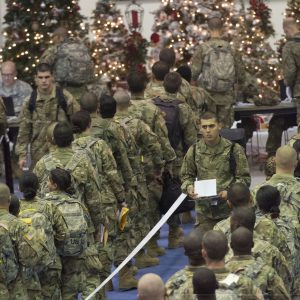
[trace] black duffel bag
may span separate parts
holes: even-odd
[[[161,214],[165,214],[175,202],[181,194],[182,193],[181,188],[181,183],[179,179],[177,178],[172,178],[169,173],[163,173],[162,177],[163,181],[163,190],[159,205],[160,210]],[[189,197],[186,197],[179,207],[178,207],[174,213],[175,214],[181,213],[193,210],[195,208],[195,204],[194,200],[190,200]]]

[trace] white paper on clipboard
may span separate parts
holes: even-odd
[[[202,197],[207,197],[216,196],[217,194],[217,184],[216,179],[211,179],[207,180],[201,180],[195,181],[194,186],[194,193],[196,193],[200,199],[201,196]]]

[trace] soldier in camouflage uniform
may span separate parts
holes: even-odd
[[[31,158],[31,168],[33,168],[38,160],[45,154],[48,152],[46,137],[47,128],[51,122],[60,121],[67,121],[73,113],[74,111],[78,110],[78,106],[74,100],[71,94],[66,91],[57,88],[53,81],[53,77],[50,66],[46,64],[40,64],[37,68],[37,73],[35,78],[37,86],[37,90],[32,93],[30,97],[26,98],[23,105],[20,117],[20,125],[16,148],[16,153],[19,157],[19,164],[20,168],[24,168],[28,164],[27,157],[28,147],[30,144]]]
[[[194,299],[192,283],[193,274],[200,268],[206,264],[201,254],[203,233],[199,229],[195,229],[184,237],[184,254],[189,258],[189,264],[183,269],[177,272],[170,277],[166,283],[166,294],[169,300],[184,299]]]
[[[291,299],[286,289],[282,280],[278,275],[274,269],[270,267],[260,258],[255,259],[251,254],[251,249],[254,244],[253,239],[253,233],[244,227],[240,227],[232,233],[230,245],[233,251],[234,255],[230,260],[230,261],[226,263],[226,267],[232,272],[236,274],[242,274],[248,277],[253,281],[256,286],[260,288],[267,299]]]
[[[164,167],[164,163],[162,156],[161,148],[157,136],[152,131],[148,125],[141,120],[131,116],[128,110],[130,103],[130,96],[125,90],[119,90],[113,95],[117,103],[117,112],[114,118],[121,124],[129,146],[128,148],[132,149],[130,157],[131,164],[137,180],[137,187],[135,191],[138,200],[135,208],[131,206],[132,214],[131,214],[137,236],[137,244],[146,236],[151,229],[149,225],[150,217],[149,200],[145,174],[143,166],[144,161],[149,162],[153,165],[150,171],[156,180],[160,180],[162,168]],[[140,251],[135,258],[136,266],[140,268],[158,264],[160,260],[151,257],[142,250]],[[145,224],[145,219],[149,222]]]
[[[120,185],[121,179],[117,171],[117,166],[111,150],[105,141],[91,136],[91,118],[88,112],[82,110],[75,113],[71,118],[75,139],[72,144],[73,151],[86,151],[97,173],[99,180],[103,203],[102,204],[105,210],[105,214],[108,219],[108,239],[106,243],[102,242],[99,249],[100,253],[101,261],[103,268],[101,272],[101,279],[104,280],[110,275],[113,261],[113,253],[112,249],[113,245],[113,241],[116,237],[117,231],[117,217],[118,203],[122,203],[125,198],[125,193],[123,185],[121,183]]]
[[[29,300],[26,288],[23,284],[21,277],[21,268],[25,267],[30,268],[34,267],[42,261],[44,252],[41,252],[44,247],[45,240],[44,242],[33,228],[29,227],[23,222],[13,215],[9,214],[9,207],[11,195],[9,189],[6,185],[1,183],[0,186],[0,223],[1,227],[6,233],[7,231],[11,241],[13,249],[5,249],[6,255],[11,251],[15,253],[18,261],[9,261],[10,264],[8,268],[1,269],[0,274],[0,299],[3,300],[12,299]],[[2,243],[0,247],[0,254],[5,246],[5,245]],[[13,259],[11,252],[9,258]],[[8,277],[11,280],[7,281]]]
[[[289,267],[287,262],[285,258],[279,250],[274,246],[268,242],[255,237],[254,240],[254,245],[252,249],[253,256],[256,258],[260,257],[268,266],[273,267],[284,282],[287,291],[290,292],[293,282],[293,278]],[[240,227],[245,227],[253,233],[256,219],[255,211],[251,208],[241,207],[233,210],[231,217],[231,232],[233,232]],[[226,263],[233,257],[233,252],[230,250],[226,257]]]
[[[241,274],[231,273],[228,268],[225,267],[225,256],[228,251],[228,242],[224,234],[220,232],[211,230],[204,234],[202,244],[202,255],[205,260],[207,268],[211,269],[215,274],[217,280],[222,287],[222,288],[229,289],[233,290],[241,299],[264,299],[261,291],[258,287],[254,285],[251,279]]]
[[[38,189],[38,179],[35,174],[28,172],[23,174],[20,180],[20,191],[23,193],[24,199],[20,201],[20,207],[19,218],[25,222],[28,222],[28,217],[32,221],[34,214],[33,212],[40,213],[48,220],[48,224],[51,228],[45,228],[47,236],[47,247],[52,250],[53,260],[51,264],[40,272],[37,272],[39,282],[35,283],[34,276],[35,271],[28,269],[26,270],[30,277],[24,279],[30,299],[40,299],[38,298],[53,300],[59,300],[61,297],[60,285],[61,279],[61,272],[62,268],[60,259],[56,252],[54,241],[59,244],[59,243],[64,241],[68,234],[68,228],[63,216],[59,210],[53,205],[42,200],[36,196]],[[35,290],[35,284],[39,285],[40,284],[41,290]],[[46,227],[47,225],[43,224]]]
[[[225,49],[230,49],[229,43],[221,38],[222,36],[223,25],[221,19],[217,17],[214,17],[207,21],[210,34],[210,40],[206,42],[199,45],[196,50],[192,58],[191,67],[192,65],[192,80],[195,84],[198,79],[200,75],[203,71],[204,67],[205,56],[208,55],[210,48],[215,47],[221,47]],[[217,114],[218,117],[224,126],[230,128],[233,122],[233,109],[232,107],[235,102],[234,88],[233,86],[226,92],[216,92],[208,91],[211,96],[214,100],[215,104],[208,108],[211,111]],[[234,61],[234,69],[236,78],[232,78],[232,81],[235,82],[243,83],[245,75],[245,71],[243,63],[240,54],[232,49],[231,50]],[[203,86],[204,90],[207,86]]]
[[[176,157],[175,151],[170,144],[168,137],[168,130],[165,124],[165,121],[161,112],[157,106],[151,101],[145,97],[144,93],[146,86],[147,80],[146,76],[140,75],[142,74],[132,72],[128,75],[127,80],[128,85],[131,96],[130,105],[128,109],[131,116],[145,122],[156,135],[160,144],[163,158],[165,162],[165,170],[169,170],[172,169],[172,163]],[[149,216],[150,227],[153,228],[160,218],[160,213],[158,204],[160,200],[162,192],[162,185],[153,174],[153,167],[152,160],[148,161],[144,159],[144,172],[145,172],[148,190],[150,215]],[[164,254],[165,252],[164,248],[158,246],[157,241],[159,237],[159,231],[149,242],[147,246],[149,255],[156,257]]]
[[[87,287],[83,296],[85,296],[92,292],[99,284],[100,280],[100,268],[97,264],[99,260],[97,251],[94,251],[95,247],[94,237],[97,237],[100,233],[102,226],[106,224],[106,220],[105,211],[102,205],[102,197],[96,174],[96,172],[85,153],[81,152],[74,152],[71,146],[73,139],[73,134],[72,129],[68,123],[59,122],[54,129],[54,140],[57,147],[54,151],[46,155],[39,160],[35,167],[34,172],[38,177],[40,185],[40,193],[44,196],[50,189],[47,187],[49,172],[57,167],[68,169],[72,175],[75,185],[74,187],[80,200],[85,204],[90,214],[92,221],[92,225],[89,229],[90,237],[91,237],[89,250],[91,249],[90,253],[86,253],[85,264],[87,275]],[[90,261],[95,261],[95,266],[93,263],[89,264]]]
[[[201,129],[203,138],[193,146],[189,148],[188,152],[184,158],[181,170],[182,191],[187,194],[193,199],[199,199],[194,190],[194,181],[197,179],[202,180],[215,178],[217,181],[217,187],[218,199],[203,198],[196,201],[196,211],[197,215],[196,226],[200,226],[203,232],[205,232],[213,228],[216,223],[229,216],[230,210],[226,203],[227,197],[227,190],[233,183],[238,182],[243,183],[249,187],[251,179],[247,159],[244,151],[239,144],[233,144],[224,138],[220,137],[219,133],[221,126],[215,114],[206,111],[201,117]]]

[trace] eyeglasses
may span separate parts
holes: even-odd
[[[14,73],[10,73],[4,74],[6,73],[1,73],[2,77],[13,77],[16,75]]]

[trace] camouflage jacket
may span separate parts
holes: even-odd
[[[16,148],[16,152],[19,156],[19,160],[26,158],[28,145],[30,145],[31,151],[31,156],[36,163],[42,156],[48,152],[48,148],[46,140],[48,126],[53,122],[60,121],[67,121],[70,116],[76,111],[79,110],[79,106],[73,99],[72,95],[66,91],[63,91],[67,104],[67,116],[62,108],[58,106],[58,100],[56,97],[56,89],[54,85],[52,92],[48,95],[41,94],[37,91],[36,107],[32,114],[29,110],[29,103],[30,97],[26,98],[23,105],[20,117],[20,125]]]
[[[192,58],[191,64],[192,74],[192,80],[197,81],[199,77],[202,72],[204,58],[207,54],[209,50],[209,45],[221,45],[227,47],[229,43],[219,38],[213,38],[206,42],[201,44],[197,47],[195,52]],[[233,55],[235,62],[235,68],[236,76],[235,81],[239,83],[243,83],[245,76],[245,70],[244,65],[242,61],[241,55],[236,51],[232,50]],[[219,105],[223,105],[230,104],[235,102],[233,90],[226,93],[209,93],[212,97],[214,99],[215,103]]]
[[[91,114],[92,121],[91,132],[92,136],[96,137],[96,138],[105,140],[108,144],[112,151],[114,157],[116,161],[118,170],[120,175],[122,179],[122,183],[125,183],[125,187],[130,185],[133,179],[133,172],[127,155],[126,142],[123,133],[122,129],[120,128],[120,124],[116,123],[113,119],[104,119],[95,113],[96,114]]]
[[[88,209],[92,219],[96,231],[100,230],[101,225],[105,223],[105,219],[104,212],[102,205],[102,196],[98,184],[96,172],[93,167],[88,158],[82,154],[82,158],[78,161],[76,166],[72,172],[72,176],[77,184],[77,188],[81,190],[84,203]],[[40,181],[44,180],[48,180],[49,170],[48,172],[46,164],[50,154],[53,161],[53,169],[57,166],[61,167],[65,167],[72,158],[73,158],[74,152],[71,147],[66,147],[64,148],[56,148],[53,152],[42,157],[37,163],[34,169],[34,172],[37,176],[39,180],[40,185],[45,184]]]
[[[282,65],[283,71],[284,81],[287,87],[288,86],[293,87],[294,93],[294,97],[300,97],[300,33],[297,33],[294,37],[285,44],[282,51]]]
[[[262,291],[256,286],[253,283],[249,278],[243,275],[231,273],[227,268],[222,268],[220,269],[212,269],[212,270],[215,274],[217,281],[223,286],[221,287],[227,286],[229,290],[230,289],[234,291],[240,298],[241,299],[246,299],[248,300],[253,299],[260,300],[264,299],[263,296]],[[232,277],[227,278],[230,273]]]
[[[77,134],[75,139],[72,144],[73,151],[77,151],[81,149],[86,149],[91,152],[91,162],[94,168],[97,172],[97,176],[100,186],[101,192],[106,202],[116,204],[115,199],[121,201],[125,199],[123,184],[120,184],[122,181],[117,171],[117,166],[111,150],[105,141],[100,139],[96,139],[88,134],[83,133],[81,134]]]
[[[287,291],[282,280],[273,268],[265,264],[262,259],[258,258],[255,260],[254,256],[248,255],[241,255],[239,256],[233,256],[231,260],[226,264],[226,268],[227,268],[232,272],[236,274],[242,274],[250,278],[254,283],[258,287],[259,287],[267,299],[273,300],[282,299],[290,299],[289,293]]]
[[[188,266],[172,275],[168,280],[165,285],[166,289],[166,294],[168,298],[168,300],[179,300],[183,299],[188,300],[194,300],[195,294],[194,296],[193,289],[193,282],[192,284],[193,274],[200,268],[204,266],[192,266],[188,265]]]
[[[172,161],[177,157],[174,150],[171,146],[168,137],[168,131],[166,126],[165,121],[161,112],[152,102],[143,97],[134,96],[133,94],[131,101],[131,105],[132,104],[129,108],[129,113],[135,118],[137,118],[145,122],[157,136],[160,144],[164,160],[168,163]]]
[[[230,154],[232,142],[221,137],[219,143],[213,147],[209,147],[202,139],[189,149],[183,161],[181,171],[182,191],[186,194],[188,186],[193,185],[197,177],[198,180],[215,179],[217,180],[217,193],[228,189],[234,182],[241,182],[249,186],[251,181],[249,170],[248,162],[244,151],[240,145],[234,144],[233,153],[236,163],[236,168],[235,175],[230,172]],[[213,219],[223,219],[228,217],[230,210],[225,200],[215,207],[213,207],[207,199],[202,199],[196,202],[196,211],[201,214]]]
[[[17,79],[14,84],[10,87],[6,87],[4,86],[2,81],[0,79],[0,96],[3,97],[12,97],[15,114],[18,117],[21,111],[24,99],[31,95],[32,90],[31,86],[27,83],[23,81]],[[13,118],[8,118],[8,123],[10,123],[10,119],[12,119]],[[13,120],[14,124],[17,120]]]

